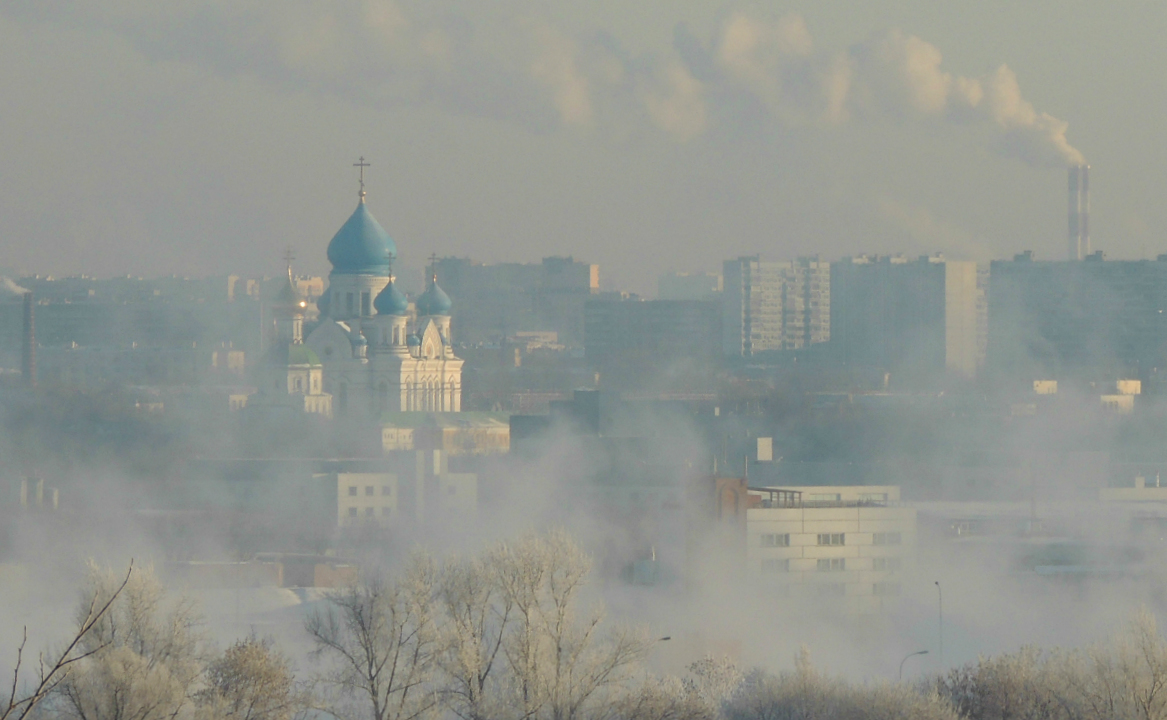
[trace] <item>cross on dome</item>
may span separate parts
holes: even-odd
[[[359,168],[359,182],[360,188],[359,193],[359,197],[362,203],[366,195],[364,188],[363,172],[365,167],[371,167],[371,163],[365,162],[365,159],[362,155],[359,159],[358,163],[352,165]]]

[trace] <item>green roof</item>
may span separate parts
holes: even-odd
[[[288,354],[288,365],[309,365],[318,366],[322,364],[316,353],[311,349],[306,346],[299,344],[289,345]]]

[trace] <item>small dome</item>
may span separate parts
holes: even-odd
[[[439,287],[434,276],[426,291],[415,301],[418,317],[437,315],[449,316],[452,306],[452,302],[448,295]]]
[[[419,347],[421,344],[421,340],[419,336],[415,333],[411,333],[407,339],[407,345],[411,347]]]
[[[306,301],[300,295],[293,285],[290,268],[288,277],[276,297],[274,302],[278,306],[282,306],[293,310],[302,313],[307,305]]]
[[[408,301],[404,294],[395,288],[395,284],[392,280],[384,287],[374,300],[373,305],[378,315],[397,316],[406,316],[408,311]]]
[[[358,346],[368,346],[368,340],[362,335],[358,335],[353,341],[354,344]]]
[[[388,275],[390,264],[396,256],[396,247],[393,241],[369,211],[363,199],[350,217],[338,231],[328,245],[327,256],[336,274],[357,274]]]

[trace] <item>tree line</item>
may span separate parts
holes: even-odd
[[[691,664],[685,677],[651,675],[643,665],[656,641],[643,630],[606,622],[600,607],[588,607],[584,593],[591,566],[588,556],[563,532],[553,532],[500,543],[475,556],[438,560],[418,552],[395,574],[367,572],[359,582],[333,592],[307,618],[304,629],[313,647],[307,672],[298,676],[290,659],[268,640],[248,636],[220,652],[210,645],[195,607],[188,599],[169,597],[152,571],[132,567],[123,575],[91,565],[76,613],[73,636],[58,649],[31,660],[24,641],[16,650],[15,670],[0,703],[0,720],[293,720],[330,717],[375,720],[854,720],[905,718],[917,720],[1073,720],[1095,718],[1167,720],[1167,649],[1151,615],[1142,612],[1119,635],[1085,648],[1045,651],[1035,648],[984,658],[912,684],[852,682],[817,671],[804,648],[788,672],[745,671],[728,658],[707,657]]]

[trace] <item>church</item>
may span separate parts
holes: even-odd
[[[452,301],[438,285],[435,273],[431,270],[425,291],[414,300],[412,309],[409,300],[395,285],[392,269],[397,256],[397,246],[367,208],[362,174],[358,206],[328,244],[327,257],[332,267],[324,294],[316,301],[320,312],[319,322],[304,340],[294,330],[304,307],[293,298],[281,305],[289,348],[303,347],[295,359],[309,358],[308,376],[319,367],[320,386],[313,384],[314,377],[304,377],[304,392],[317,392],[330,398],[328,414],[406,412],[461,412],[462,360],[454,355],[450,324]]]

